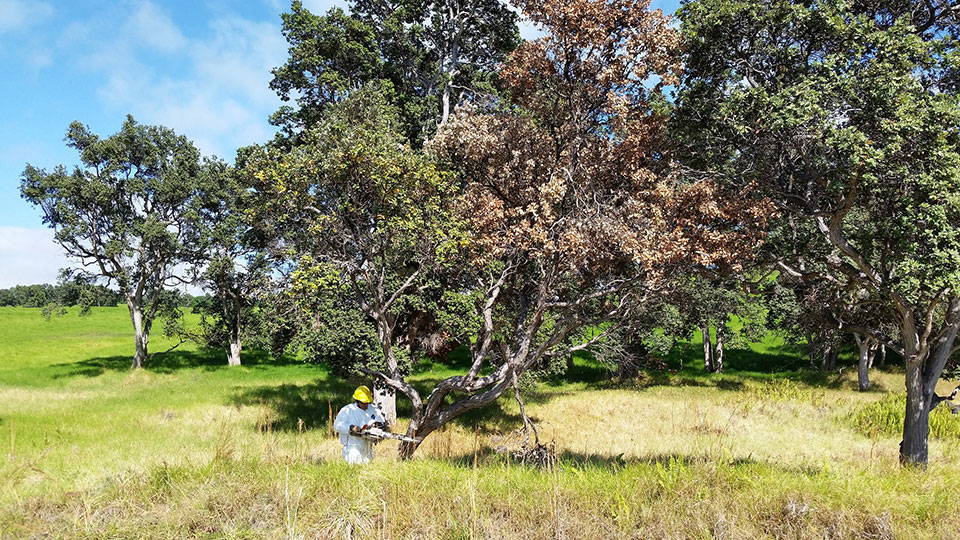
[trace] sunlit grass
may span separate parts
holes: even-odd
[[[728,374],[704,374],[692,356],[678,373],[649,373],[637,380],[612,382],[600,366],[578,359],[576,379],[558,378],[524,392],[528,412],[536,419],[542,442],[556,449],[559,461],[547,471],[520,466],[508,457],[521,439],[519,409],[511,397],[468,415],[428,438],[411,463],[397,461],[395,441],[380,444],[372,467],[348,467],[339,462],[339,442],[328,433],[328,415],[345,403],[356,381],[344,381],[317,367],[252,352],[241,367],[228,368],[222,353],[185,347],[135,373],[128,370],[133,340],[124,308],[98,310],[88,318],[67,317],[45,322],[37,310],[0,308],[0,487],[0,537],[131,538],[629,538],[952,538],[960,536],[960,521],[953,493],[960,478],[960,454],[955,440],[932,440],[929,472],[903,471],[897,465],[897,434],[877,431],[865,436],[849,420],[851,413],[903,389],[903,373],[873,371],[873,391],[856,393],[855,373],[827,374],[775,370],[769,351],[755,357],[728,350]],[[455,365],[416,372],[420,386],[455,372]],[[151,346],[166,348],[159,338]]]

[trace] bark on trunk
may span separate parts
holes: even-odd
[[[373,395],[374,393],[374,403],[380,411],[388,426],[391,428],[396,425],[397,416],[396,409],[396,391],[391,388],[385,383],[381,379],[377,378],[374,382]]]
[[[701,326],[702,341],[704,358],[704,370],[708,373],[712,373],[714,370],[714,366],[713,347],[711,341],[709,329],[709,322],[704,322]]]
[[[127,301],[128,308],[134,328],[135,338],[135,355],[132,360],[131,369],[144,368],[148,352],[149,330],[144,320],[142,308],[139,302],[132,298],[128,298]]]
[[[879,360],[878,367],[881,369],[885,367],[886,353],[886,344],[879,344],[879,355],[878,353]]]
[[[718,323],[716,334],[716,343],[713,361],[714,372],[721,373],[723,368],[723,323]]]
[[[868,390],[870,385],[869,378],[870,354],[873,344],[873,340],[868,337],[862,337],[856,333],[854,337],[857,344],[859,352],[858,363],[858,383],[859,391],[863,392]]]
[[[902,465],[911,465],[925,467],[928,459],[929,409],[929,397],[925,395],[923,380],[923,363],[907,362],[906,369],[906,378],[907,396],[903,438],[900,447],[900,461]]]

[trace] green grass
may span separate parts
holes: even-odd
[[[381,443],[373,466],[350,468],[339,462],[339,443],[327,433],[328,414],[343,404],[358,381],[343,381],[321,368],[252,351],[244,354],[245,365],[230,369],[222,352],[185,347],[153,359],[143,371],[129,371],[133,334],[124,308],[103,308],[82,319],[75,313],[47,322],[36,309],[0,307],[0,538],[688,538],[960,538],[955,488],[960,480],[960,451],[955,439],[933,439],[928,472],[901,470],[897,464],[897,433],[878,429],[865,434],[851,418],[855,413],[881,423],[893,406],[888,391],[902,388],[903,372],[873,372],[873,391],[860,394],[850,370],[839,375],[803,371],[804,357],[773,339],[745,350],[728,349],[726,374],[703,374],[698,343],[681,344],[672,355],[685,355],[683,369],[646,375],[632,381],[612,381],[602,366],[579,357],[572,372],[525,391],[528,411],[537,420],[543,441],[556,449],[560,461],[548,471],[520,466],[508,457],[520,442],[518,409],[511,397],[471,413],[429,437],[411,462],[396,461],[396,443]],[[454,365],[425,365],[414,371],[414,383],[424,389],[437,379],[457,372]],[[163,350],[170,344],[156,337],[150,348]]]

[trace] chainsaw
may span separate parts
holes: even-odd
[[[387,431],[382,423],[377,422],[371,426],[362,430],[357,426],[350,426],[349,431],[350,435],[356,436],[377,442],[387,439],[391,439],[414,443],[420,443],[422,439],[409,437],[404,435],[397,434]]]

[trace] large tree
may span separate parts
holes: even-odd
[[[229,174],[221,175],[221,182],[208,197],[208,203],[201,208],[202,230],[206,236],[203,245],[207,246],[198,282],[211,296],[194,307],[202,317],[198,340],[206,346],[221,347],[226,351],[228,366],[240,365],[244,336],[260,313],[255,303],[271,291],[272,285],[270,274],[273,269],[265,254],[266,243],[252,223],[255,199],[249,187],[242,182],[242,176],[232,169]],[[240,160],[242,166],[244,155]]]
[[[670,173],[668,161],[662,155],[661,135],[665,119],[656,109],[663,102],[662,87],[674,81],[676,33],[663,13],[649,10],[646,0],[578,0],[522,3],[523,11],[548,32],[548,36],[522,44],[511,56],[500,74],[512,101],[488,110],[461,111],[427,147],[457,170],[464,189],[456,208],[471,228],[472,240],[462,254],[473,282],[469,290],[470,320],[478,321],[470,346],[471,363],[466,372],[440,381],[425,398],[406,381],[383,372],[378,375],[407,396],[413,404],[408,435],[423,438],[463,413],[494,402],[523,376],[558,355],[596,343],[619,325],[613,324],[585,341],[572,341],[582,328],[612,320],[629,320],[633,312],[661,294],[674,274],[720,265],[734,266],[756,246],[758,225],[765,225],[765,205],[720,197],[711,181],[688,183]],[[403,444],[401,454],[408,457],[418,445]]]
[[[752,185],[777,202],[785,214],[777,229],[809,233],[807,247],[798,251],[783,243],[773,254],[780,270],[800,280],[820,282],[875,304],[867,311],[883,313],[885,320],[848,320],[843,312],[834,313],[838,328],[874,338],[901,355],[905,361],[907,400],[901,456],[905,463],[926,465],[929,412],[942,400],[934,390],[953,351],[960,321],[960,198],[960,110],[957,91],[958,60],[956,8],[942,2],[817,0],[809,2],[782,0],[700,0],[687,3],[679,12],[687,48],[686,67],[676,124],[679,136],[688,144],[687,165],[726,179],[732,185]],[[889,322],[896,332],[884,332],[881,322]]]
[[[189,140],[164,127],[139,125],[129,115],[119,132],[106,138],[100,138],[79,122],[72,123],[66,135],[67,145],[78,150],[81,164],[71,171],[59,165],[51,173],[27,164],[22,176],[21,195],[42,209],[45,223],[54,230],[54,237],[68,256],[79,261],[82,266],[73,273],[92,279],[100,279],[116,287],[125,299],[134,329],[136,350],[132,363],[133,368],[143,367],[148,358],[148,344],[153,323],[171,298],[169,288],[191,281],[191,269],[203,256],[206,235],[200,218],[201,208],[210,202],[227,171],[227,166],[219,160],[205,159]]]
[[[399,111],[403,134],[417,147],[444,123],[458,103],[493,92],[496,67],[519,42],[516,16],[502,0],[429,0],[354,0],[349,13],[335,7],[324,15],[313,14],[298,1],[292,3],[290,13],[283,13],[283,33],[290,45],[288,62],[274,70],[270,85],[284,101],[296,100],[296,107],[285,106],[272,116],[272,122],[282,128],[287,139],[298,140],[300,134],[315,124],[326,107],[343,99],[356,89],[371,83],[379,84]]]
[[[343,307],[347,316],[351,306],[363,312],[375,328],[382,354],[376,363],[365,367],[381,370],[392,378],[402,377],[407,366],[396,344],[410,312],[406,306],[457,239],[457,226],[449,211],[453,190],[449,178],[421,153],[411,149],[401,134],[398,113],[374,85],[353,92],[347,100],[328,108],[298,146],[288,150],[264,148],[250,155],[245,169],[257,191],[257,227],[277,239],[275,251],[292,261],[291,284],[295,298],[320,310],[330,296],[348,294],[351,302]],[[390,423],[395,421],[395,392],[381,383],[375,386],[375,400]],[[331,321],[315,321],[319,329]]]

